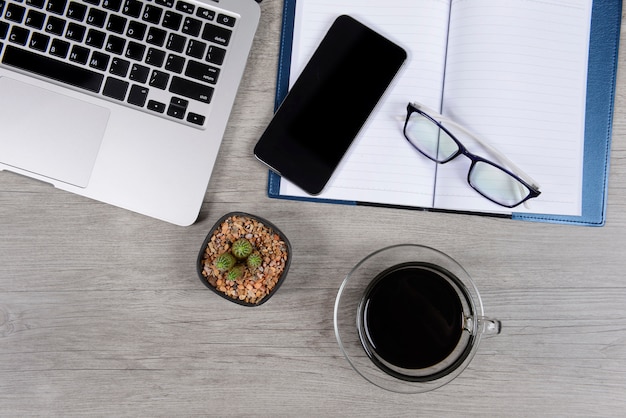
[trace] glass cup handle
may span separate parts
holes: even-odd
[[[476,317],[477,323],[477,333],[486,336],[491,336],[498,335],[501,331],[501,321],[494,319],[486,317]],[[465,320],[464,329],[472,333],[474,321],[475,319],[472,317],[466,317]]]
[[[494,319],[486,317],[482,317],[478,319],[478,324],[479,328],[484,336],[492,336],[500,334],[501,330],[501,321]]]

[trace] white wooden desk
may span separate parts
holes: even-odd
[[[282,1],[265,0],[256,43],[199,220],[191,227],[181,228],[57,190],[9,173],[0,173],[0,415],[117,416],[261,415],[266,416],[626,416],[626,78],[624,54],[626,30],[622,30],[622,46],[613,135],[607,225],[599,228],[530,223],[484,217],[272,200],[266,197],[266,169],[252,157],[252,147],[272,116]],[[358,260],[382,246],[410,241],[435,247],[455,257],[472,274],[482,294],[487,314],[503,321],[503,334],[485,341],[469,368],[456,380],[437,391],[418,395],[399,395],[379,389],[358,376],[343,358],[335,339],[332,322],[334,298],[343,277]],[[245,308],[215,296],[197,279],[194,262],[206,232],[221,215],[236,210],[257,214],[277,224],[290,239],[294,249],[292,268],[278,294],[260,308]]]

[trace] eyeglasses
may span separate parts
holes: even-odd
[[[418,103],[409,103],[407,107],[407,115],[404,127],[404,136],[415,149],[431,160],[441,164],[445,164],[460,155],[468,157],[472,162],[466,179],[470,186],[484,197],[497,204],[508,208],[512,208],[540,195],[539,186],[532,178],[523,172],[501,153],[458,124]],[[460,131],[469,136],[495,156],[497,160],[509,168],[469,152],[466,148],[450,131],[446,126]]]

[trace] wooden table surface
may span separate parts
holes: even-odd
[[[534,223],[474,216],[274,200],[266,197],[266,170],[252,155],[253,146],[272,116],[282,1],[266,0],[255,44],[198,221],[188,228],[179,227],[70,194],[7,172],[0,173],[0,415],[119,416],[261,415],[266,416],[625,416],[626,406],[626,87],[623,29],[614,123],[606,226],[598,228]],[[502,335],[483,340],[477,355],[461,376],[446,386],[425,394],[403,395],[385,391],[367,382],[352,369],[338,348],[333,329],[333,304],[342,279],[354,264],[377,248],[407,242],[434,246],[455,258],[470,272],[481,292],[487,314],[503,321]],[[216,296],[198,280],[194,264],[201,243],[214,221],[231,210],[257,214],[277,224],[289,238],[294,248],[291,269],[281,289],[271,300],[257,308],[244,308]]]

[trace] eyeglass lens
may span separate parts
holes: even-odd
[[[455,140],[450,137],[446,132],[440,129],[438,125],[434,123],[429,119],[417,112],[410,113],[405,129],[405,135],[410,142],[421,152],[429,158],[437,162],[446,162],[454,156],[459,151],[459,147]]]
[[[529,196],[530,190],[522,183],[498,166],[479,160],[475,160],[471,167],[467,179],[471,186],[490,200],[508,207],[516,206]],[[456,156],[459,150],[459,145],[451,136],[430,119],[417,112],[412,112],[405,126],[405,136],[414,147],[430,159],[440,163],[447,162]]]
[[[531,193],[528,188],[506,172],[497,167],[482,161],[477,161],[472,167],[468,176],[469,183],[484,196],[505,206],[515,206],[525,199]]]

